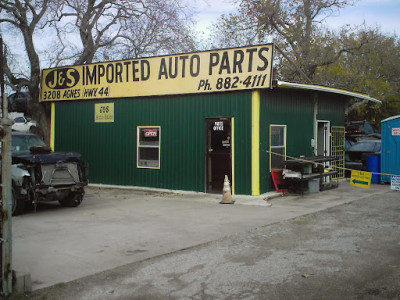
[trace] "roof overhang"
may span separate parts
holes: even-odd
[[[393,116],[385,119],[381,121],[381,123],[389,121],[400,118],[400,115],[396,115],[398,116]]]
[[[364,94],[349,91],[335,88],[321,86],[315,85],[304,84],[294,83],[282,81],[276,81],[277,83],[277,87],[288,88],[300,89],[305,90],[311,90],[338,94],[347,96],[361,99],[370,101],[381,104],[382,103],[381,101]]]

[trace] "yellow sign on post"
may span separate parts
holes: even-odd
[[[95,104],[95,123],[103,123],[114,122],[114,103],[97,103],[99,104]]]
[[[352,170],[351,173],[351,178],[350,183],[351,185],[363,188],[370,188],[371,183],[372,173],[363,171]]]

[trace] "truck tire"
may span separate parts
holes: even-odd
[[[80,205],[83,200],[83,197],[84,193],[82,192],[77,192],[73,193],[70,193],[69,196],[64,199],[60,200],[59,201],[60,205],[64,207],[76,207]]]

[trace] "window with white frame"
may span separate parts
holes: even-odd
[[[286,159],[286,125],[270,125],[270,170],[281,169],[282,167],[282,161]]]
[[[151,126],[145,127],[140,125],[137,129],[137,166],[141,168],[160,168],[160,152],[161,128],[158,126]]]

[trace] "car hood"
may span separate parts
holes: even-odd
[[[33,163],[48,164],[60,162],[81,162],[82,154],[75,152],[50,152],[52,153],[29,154],[12,154],[12,163]]]

